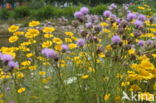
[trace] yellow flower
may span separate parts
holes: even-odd
[[[130,54],[135,54],[135,49],[130,49],[129,51],[128,49],[128,54],[129,54],[132,55]]]
[[[18,32],[14,32],[13,35],[15,36],[19,36],[24,34],[24,32],[16,31]]]
[[[137,91],[142,89],[137,85],[132,85],[129,90],[130,91]]]
[[[156,58],[156,54],[152,54],[152,56]]]
[[[112,48],[110,44],[106,46],[106,50],[112,50]]]
[[[89,75],[84,75],[80,77],[83,79],[88,79],[89,77]]]
[[[9,38],[9,42],[12,43],[17,41],[18,40],[18,36],[12,36]]]
[[[44,38],[52,38],[54,36],[51,34],[44,34]]]
[[[19,28],[19,26],[13,25],[8,28],[9,32],[16,32]]]
[[[54,41],[52,42],[58,44],[62,44],[63,42],[60,38],[55,37],[55,39],[54,37],[52,41]]]
[[[33,27],[39,25],[41,23],[38,21],[31,21],[29,24],[30,27]]]
[[[33,53],[27,53],[26,56],[27,57],[29,58],[33,56]]]
[[[104,30],[103,28],[103,32],[108,33],[110,33],[110,30],[105,28]]]
[[[23,78],[24,76],[25,75],[21,72],[17,72],[16,74],[17,78]]]
[[[65,32],[65,34],[69,36],[73,36],[73,33],[71,32]]]
[[[144,10],[146,8],[139,6],[138,9]]]
[[[105,54],[104,53],[100,53],[99,56],[100,58],[104,58],[105,56]]]
[[[36,70],[37,66],[30,66],[28,69],[32,70]]]
[[[91,72],[95,72],[95,69],[91,67],[90,67],[87,69]]]
[[[116,96],[115,99],[115,101],[121,101],[121,97],[120,96]]]
[[[44,27],[43,32],[48,33],[55,31],[55,28],[51,27]]]
[[[41,71],[39,73],[40,76],[44,76],[46,73],[47,72]]]
[[[108,26],[109,24],[105,22],[101,22],[100,25],[101,26]]]
[[[42,47],[44,48],[48,48],[48,47],[52,46],[52,41],[46,41],[42,43]]]
[[[62,50],[62,46],[60,45],[56,45],[55,48],[55,50],[61,51]]]
[[[130,85],[130,82],[122,82],[121,85],[123,87]]]
[[[71,49],[73,49],[77,47],[77,45],[73,43],[69,44],[68,43],[68,47]]]
[[[110,93],[104,95],[104,100],[107,101],[110,97]]]
[[[68,38],[65,38],[65,42],[67,43],[72,42],[72,39]]]
[[[29,61],[24,61],[20,63],[22,64],[20,65],[27,66],[28,66],[32,63]]]
[[[27,89],[25,88],[21,88],[16,91],[19,93],[21,93],[25,91]]]
[[[26,38],[33,38],[39,35],[40,32],[36,29],[28,29],[25,35]]]

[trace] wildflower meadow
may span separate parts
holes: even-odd
[[[102,15],[91,14],[90,10],[87,6],[83,6],[78,10],[73,13],[73,19],[63,17],[52,20],[38,21],[40,20],[31,20],[24,25],[26,26],[21,26],[17,24],[10,25],[7,30],[11,34],[6,41],[8,44],[0,47],[0,103],[156,103],[156,47],[156,15],[155,8],[146,3],[134,4],[128,4],[118,5],[113,3],[107,6],[107,10],[103,10]]]

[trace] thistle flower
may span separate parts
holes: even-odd
[[[145,42],[146,41],[140,40],[138,43],[139,46],[144,46]]]
[[[54,50],[48,48],[44,48],[41,53],[47,57],[47,58],[51,58],[55,59],[58,55],[57,54]]]
[[[62,46],[62,51],[64,52],[68,50],[69,48],[67,45],[63,44],[62,44],[61,48]]]
[[[86,28],[90,29],[91,28],[93,27],[92,23],[90,22],[85,24]]]
[[[116,35],[111,38],[111,39],[113,43],[118,44],[121,42],[121,38],[118,36]]]
[[[117,4],[116,6],[113,2],[109,7],[109,10],[112,10],[117,8]]]
[[[13,56],[8,54],[1,54],[0,58],[1,57],[0,59],[4,62],[8,62],[13,60]]]
[[[152,45],[154,43],[152,39],[151,41],[150,39],[146,41],[147,46],[148,45]]]
[[[139,20],[136,20],[134,23],[135,26],[138,27],[142,27],[143,26],[143,22]]]
[[[79,47],[83,47],[84,46],[86,42],[85,43],[85,39],[78,39],[78,41],[76,43]]]
[[[128,20],[132,20],[136,18],[136,14],[132,13],[128,13],[127,18]]]
[[[147,20],[146,19],[146,16],[141,14],[141,15],[138,16],[138,20],[143,21]]]
[[[121,21],[121,19],[119,18],[115,20],[117,21],[116,22],[119,24]]]
[[[9,61],[8,66],[11,68],[18,68],[19,64],[17,63],[19,62]]]
[[[103,12],[103,16],[108,17],[109,17],[113,14],[109,11],[107,10]]]
[[[86,7],[82,7],[80,10],[81,13],[85,15],[89,13],[89,9]]]
[[[80,18],[79,19],[83,16],[83,13],[79,11],[76,11],[74,14],[75,19],[76,18]]]

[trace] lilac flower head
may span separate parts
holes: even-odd
[[[134,23],[135,26],[138,27],[142,27],[143,26],[143,22],[139,20],[136,20]]]
[[[147,45],[152,45],[154,43],[152,39],[151,41],[150,39],[146,41]]]
[[[41,53],[47,57],[48,58],[56,58],[57,57],[57,53],[53,50],[48,48],[44,48]]]
[[[121,42],[121,38],[118,36],[116,35],[111,38],[111,39],[113,43],[118,44]]]
[[[121,19],[119,18],[115,20],[117,21],[115,22],[120,23],[121,21]]]
[[[85,24],[86,28],[92,28],[93,26],[91,22]]]
[[[83,13],[79,11],[77,11],[74,13],[74,17],[77,18],[81,18],[83,15]]]
[[[89,9],[86,7],[82,7],[80,10],[81,13],[85,15],[89,13]]]
[[[107,10],[103,12],[103,16],[108,17],[109,17],[113,14],[109,11]]]
[[[67,45],[63,44],[62,45],[62,49],[64,52],[68,50],[69,48]]]
[[[128,13],[127,18],[128,20],[132,20],[136,18],[136,14],[132,13]]]
[[[79,40],[75,43],[80,47],[83,47],[84,46],[86,42],[85,39],[77,39]]]
[[[14,103],[16,102],[12,100],[7,103]]]
[[[13,56],[8,54],[2,54],[1,56],[1,60],[4,62],[8,62],[13,60]]]
[[[145,42],[146,41],[140,40],[138,43],[139,46],[144,46]]]
[[[112,18],[117,18],[116,15],[112,14],[111,17]]]
[[[117,8],[117,4],[116,6],[113,2],[109,7],[109,10],[112,10]]]
[[[138,16],[138,20],[143,21],[147,20],[146,19],[146,16],[141,14]]]
[[[19,64],[17,63],[19,62],[9,61],[8,66],[11,68],[18,68]]]

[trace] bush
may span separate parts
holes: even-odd
[[[51,6],[45,6],[44,8],[40,8],[40,9],[34,12],[34,14],[32,14],[33,18],[35,18],[39,20],[46,19],[50,19],[48,18],[54,17],[55,13],[54,15],[54,11],[58,8]]]
[[[5,8],[2,8],[0,11],[0,19],[1,19],[5,20],[9,18],[10,16],[9,10]]]
[[[38,9],[44,7],[44,2],[45,4],[44,0],[38,0],[36,3],[36,0],[32,0],[29,4],[29,8],[34,9]]]
[[[22,18],[30,16],[30,9],[26,6],[21,6],[16,8],[15,7],[14,13],[14,17],[17,18]]]
[[[90,8],[90,12],[93,14],[95,14],[102,15],[103,11],[107,9],[107,5],[101,4],[102,5],[98,5],[92,8]]]
[[[74,12],[77,10],[79,10],[76,6],[76,8],[72,6],[64,8],[62,10],[62,16],[68,17],[72,17]]]

